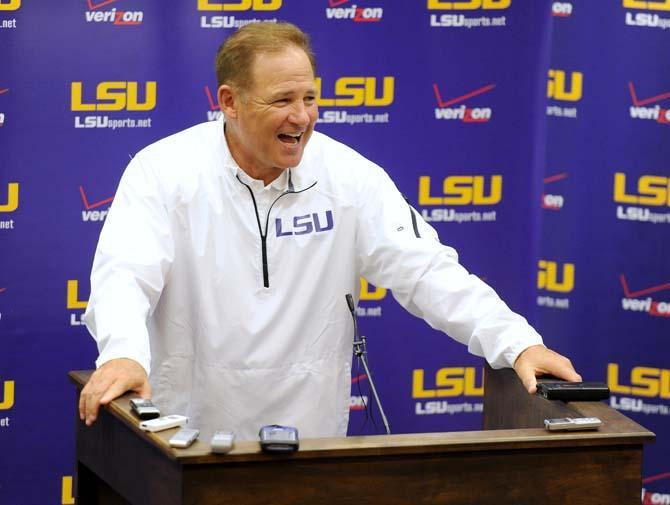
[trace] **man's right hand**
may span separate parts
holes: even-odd
[[[81,392],[79,402],[79,409],[80,419],[90,426],[97,418],[100,405],[105,405],[128,391],[133,391],[139,394],[142,398],[151,399],[151,389],[146,372],[138,362],[127,358],[119,358],[108,361],[92,374],[88,382]]]

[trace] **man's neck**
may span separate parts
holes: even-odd
[[[251,162],[247,161],[245,157],[241,154],[242,150],[240,149],[236,140],[224,123],[224,137],[231,155],[240,168],[249,176],[254,179],[263,181],[264,185],[267,186],[284,173],[284,169],[274,167],[262,169],[257,167]]]

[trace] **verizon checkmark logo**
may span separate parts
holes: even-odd
[[[646,313],[651,316],[660,317],[670,317],[670,302],[655,300],[649,295],[665,291],[670,290],[670,283],[663,283],[636,290],[631,290],[623,273],[619,277],[625,296],[622,300],[622,310]]]
[[[351,379],[352,386],[356,384],[358,395],[352,395],[350,399],[350,411],[358,411],[365,410],[368,404],[368,396],[363,394],[361,387],[361,382],[368,379],[367,374],[359,374]]]
[[[82,185],[79,188],[84,210],[82,210],[82,222],[103,222],[107,216],[109,209],[97,210],[98,209],[109,204],[113,201],[114,196],[91,202],[90,202]]]
[[[86,210],[90,210],[104,205],[112,202],[114,197],[113,196],[108,198],[103,199],[95,202],[89,203],[89,202],[84,189],[82,185],[79,188],[82,201]]]
[[[0,127],[4,126],[5,118],[5,114],[1,112],[0,113]],[[0,88],[0,95],[1,95],[8,92],[9,90],[9,88]]]
[[[326,18],[330,20],[346,20],[356,22],[378,22],[382,20],[383,14],[383,7],[378,7],[360,6],[353,4],[341,7],[349,2],[349,0],[328,0],[328,6],[326,9]]]
[[[661,93],[645,98],[638,98],[636,90],[633,82],[629,82],[628,87],[632,103],[630,107],[630,118],[635,119],[652,120],[662,124],[670,124],[670,110],[662,107],[659,102],[670,99],[670,91]]]
[[[85,21],[91,23],[110,23],[117,26],[134,26],[141,25],[143,21],[144,12],[140,11],[120,10],[115,7],[109,8],[103,10],[103,7],[107,7],[119,0],[86,0],[88,9],[85,13]]]
[[[87,3],[89,10],[96,10],[102,8],[102,7],[113,3],[117,1],[118,0],[104,0],[96,2],[93,0],[87,0]]]
[[[207,115],[207,120],[210,121],[218,120],[222,114],[220,106],[215,96],[210,89],[209,85],[204,85],[204,92],[207,99],[208,106]]]
[[[496,84],[489,84],[457,96],[452,98],[443,98],[438,84],[434,82],[433,89],[437,105],[435,109],[435,119],[442,120],[455,120],[470,123],[484,123],[490,121],[492,117],[492,107],[474,107],[468,106],[467,102],[474,98],[487,93],[495,88]]]
[[[555,190],[551,191],[544,191],[541,196],[541,207],[547,210],[558,211],[562,209],[564,204],[564,197]],[[564,172],[548,176],[543,179],[544,186],[551,185],[552,190],[554,188],[554,184],[567,178],[568,178],[568,174]]]
[[[220,106],[214,98],[214,97],[208,85],[204,85],[204,91],[208,101],[210,111],[221,111]]]
[[[659,474],[643,478],[641,483],[645,486],[642,490],[642,505],[650,505],[670,503],[670,491],[669,482],[659,485],[659,482],[666,480],[670,480],[670,472],[666,472]],[[653,489],[648,489],[649,486]],[[661,489],[658,488],[662,485]]]

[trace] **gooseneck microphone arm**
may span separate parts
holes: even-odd
[[[355,312],[355,306],[353,298],[351,294],[346,294],[346,300],[354,322],[354,340],[353,344],[355,356],[361,359],[370,384],[372,393],[381,415],[386,431],[387,435],[391,435],[390,427],[374,384],[373,379],[368,366],[366,355],[367,355],[366,342],[365,336],[359,336],[358,331],[357,318]]]

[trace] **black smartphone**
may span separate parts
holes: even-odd
[[[130,402],[132,412],[138,417],[143,420],[147,420],[154,419],[160,417],[160,412],[158,408],[149,400],[140,398],[132,398]]]
[[[538,382],[537,387],[537,394],[549,400],[576,401],[596,401],[608,399],[610,395],[610,391],[606,384],[601,382]]]

